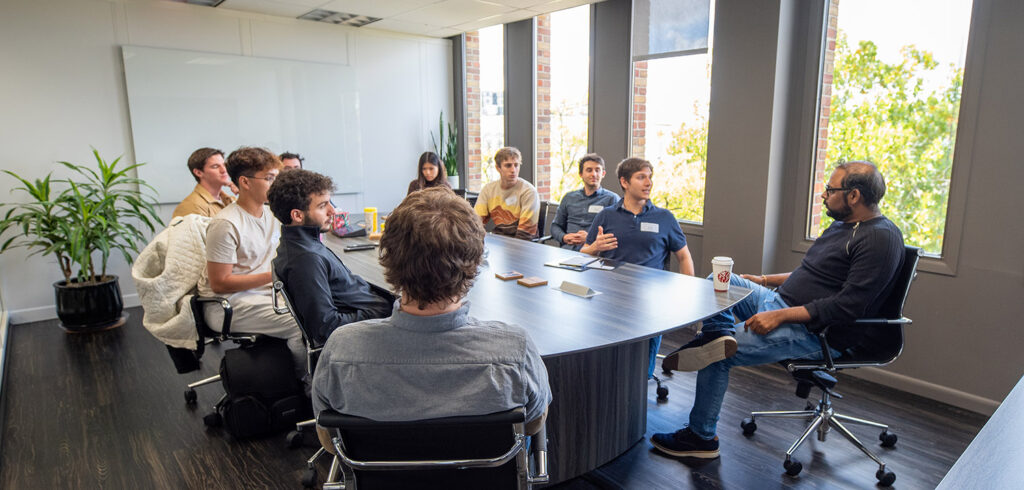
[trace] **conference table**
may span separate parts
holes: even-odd
[[[580,271],[544,266],[545,263],[561,261],[580,253],[489,233],[485,239],[485,259],[478,277],[468,295],[471,316],[484,320],[497,320],[522,326],[534,340],[547,367],[553,400],[549,408],[547,427],[551,483],[557,483],[588,472],[618,457],[643,438],[646,430],[649,348],[647,339],[698,322],[734,305],[751,291],[733,286],[728,293],[715,293],[709,280],[623,263],[611,270],[588,269]],[[395,292],[384,278],[377,249],[347,252],[343,250],[346,245],[369,242],[364,238],[339,238],[327,234],[324,241],[352,271],[374,285]],[[494,277],[496,273],[516,271],[527,277],[536,276],[547,280],[549,284],[530,288]],[[564,280],[583,285],[599,293],[587,299],[557,290]]]

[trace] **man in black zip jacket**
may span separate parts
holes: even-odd
[[[763,364],[804,357],[820,358],[821,346],[814,332],[823,326],[873,316],[891,291],[904,258],[904,246],[901,230],[879,212],[878,203],[885,193],[885,182],[877,168],[869,162],[850,162],[837,165],[821,195],[826,213],[836,221],[813,243],[796,271],[784,274],[732,276],[730,283],[751,289],[753,293],[730,309],[705,321],[702,330],[694,340],[666,357],[665,367],[685,371],[698,371],[694,402],[687,426],[673,433],[657,433],[650,439],[660,452],[678,457],[715,458],[719,456],[719,443],[715,433],[719,414],[728,383],[729,370],[735,366]],[[834,357],[871,336],[873,327],[830,329],[828,339]]]
[[[313,344],[322,345],[333,330],[343,325],[367,319],[387,317],[391,314],[393,298],[376,293],[365,280],[351,272],[334,253],[320,241],[320,234],[331,230],[335,210],[330,201],[331,192],[336,188],[329,177],[302,169],[296,169],[281,174],[270,188],[268,195],[271,211],[282,224],[280,242],[273,265],[278,278],[283,284],[299,322],[313,338]]]

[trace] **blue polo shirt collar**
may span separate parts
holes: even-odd
[[[647,199],[640,213],[635,216],[642,216],[646,214],[650,211],[655,207],[652,203],[650,199]],[[632,212],[624,208],[624,199],[620,199],[616,206],[616,210],[626,213],[634,217]]]

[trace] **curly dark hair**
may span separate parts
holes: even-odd
[[[296,209],[307,212],[312,201],[312,196],[327,192],[335,191],[335,185],[330,177],[312,171],[301,169],[295,169],[280,174],[271,186],[268,192],[268,199],[271,211],[281,224],[286,226],[292,224],[291,211]]]
[[[261,171],[281,168],[281,163],[277,156],[265,148],[255,147],[241,147],[231,153],[227,158],[226,165],[228,173],[232,181],[236,186],[239,185],[239,177],[243,175],[250,176]]]
[[[468,203],[446,187],[432,187],[411,194],[388,216],[385,230],[380,243],[380,263],[384,268],[386,280],[410,301],[415,301],[420,309],[434,302],[460,299],[467,294],[478,274],[478,269],[483,257],[485,231],[480,219]]]
[[[219,155],[223,158],[224,154],[220,149],[206,147],[195,150],[190,156],[187,162],[187,166],[191,174],[197,182],[201,179],[195,174],[195,170],[203,171],[207,160],[214,155]]]

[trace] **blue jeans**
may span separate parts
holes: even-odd
[[[816,335],[810,333],[803,324],[782,324],[764,336],[743,330],[743,322],[759,312],[783,309],[788,307],[776,291],[761,286],[733,274],[729,284],[751,289],[752,293],[730,309],[712,317],[704,322],[701,332],[727,331],[735,337],[739,348],[734,356],[712,364],[698,371],[694,403],[689,416],[689,428],[697,435],[705,439],[712,439],[716,434],[716,427],[721,407],[728,385],[729,371],[732,367],[765,364],[795,358],[819,359],[821,355],[821,345]],[[831,354],[837,358],[840,353],[833,349]]]
[[[662,336],[652,337],[649,341],[649,361],[648,380],[653,377],[657,359],[656,357],[659,351],[662,339]]]

